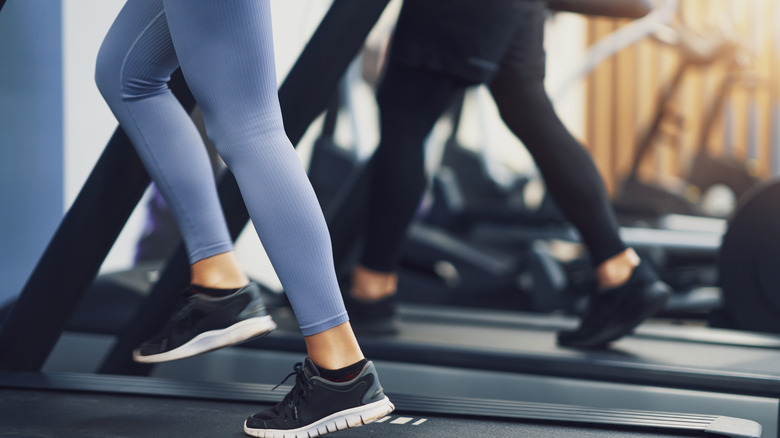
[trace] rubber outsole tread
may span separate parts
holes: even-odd
[[[133,358],[136,362],[145,363],[155,363],[166,362],[190,357],[234,345],[264,336],[274,330],[277,326],[270,316],[263,316],[249,319],[242,321],[224,329],[208,331],[200,334],[178,348],[165,352],[153,355],[141,355],[137,351],[133,351]]]
[[[244,422],[244,432],[248,435],[260,438],[315,438],[330,433],[357,427],[369,424],[387,415],[395,409],[394,405],[386,397],[376,406],[376,410],[371,412],[367,420],[362,413],[357,412],[346,417],[337,417],[327,423],[316,425],[312,430],[298,430],[286,433],[278,430],[249,429]],[[339,421],[343,421],[344,428],[339,427]]]

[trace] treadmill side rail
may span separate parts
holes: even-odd
[[[748,437],[760,437],[762,433],[762,426],[754,421],[724,416],[718,416],[705,430],[706,433],[720,435],[737,438]]]
[[[492,418],[512,420],[539,421],[598,426],[675,431],[693,431],[732,438],[761,438],[762,427],[754,421],[724,416],[616,409],[600,409],[572,405],[451,397],[430,397],[398,393],[388,393],[398,411],[431,414],[455,415],[478,418]],[[21,388],[162,396],[193,399],[264,402],[277,403],[283,395],[272,390],[272,385],[229,382],[195,382],[158,378],[62,373],[0,372],[0,388]]]

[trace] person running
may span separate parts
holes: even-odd
[[[95,77],[99,90],[133,144],[153,180],[173,211],[191,263],[191,285],[186,292],[189,297],[160,334],[134,351],[136,361],[157,362],[184,358],[264,334],[276,327],[259,298],[258,286],[250,282],[239,266],[221,209],[207,153],[195,126],[167,86],[171,73],[179,67],[202,111],[209,136],[238,183],[255,228],[288,295],[305,339],[308,357],[294,367],[295,386],[279,405],[247,418],[243,431],[254,436],[313,436],[374,421],[395,409],[385,395],[373,363],[365,359],[351,328],[336,279],[327,227],[309,180],[283,128],[275,72],[269,0],[128,0],[106,35],[98,55]]]
[[[620,16],[641,17],[652,9],[646,0],[489,0],[478,2],[467,0],[404,0],[377,93],[381,127],[381,140],[369,166],[371,177],[365,222],[366,234],[361,257],[351,273],[351,283],[345,297],[352,321],[374,330],[393,330],[398,265],[405,237],[427,183],[424,171],[423,143],[434,124],[466,87],[478,84],[487,84],[505,124],[526,146],[538,166],[550,193],[567,218],[576,227],[589,251],[598,281],[598,289],[591,294],[588,308],[577,330],[558,333],[559,345],[581,348],[603,347],[629,333],[638,325],[663,307],[670,294],[669,289],[619,236],[617,221],[602,179],[590,155],[569,132],[557,116],[544,88],[545,56],[543,45],[544,27],[548,6]]]

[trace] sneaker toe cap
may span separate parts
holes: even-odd
[[[134,356],[146,356],[155,355],[165,351],[160,344],[144,343],[136,348],[134,351]]]
[[[265,419],[257,418],[258,413],[247,418],[245,423],[247,427],[255,429],[265,429],[266,427],[266,421]]]
[[[247,419],[248,422],[257,422],[264,423],[268,421],[278,417],[278,414],[273,411],[273,407],[268,409],[264,410],[254,414]]]

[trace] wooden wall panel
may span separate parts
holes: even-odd
[[[663,124],[664,135],[656,138],[654,146],[642,162],[640,173],[642,179],[660,181],[672,178],[684,178],[696,152],[703,144],[712,155],[731,153],[739,159],[747,161],[754,157],[754,166],[760,176],[767,177],[771,174],[773,159],[780,168],[780,157],[771,144],[780,144],[780,128],[773,126],[772,108],[780,97],[780,68],[778,38],[773,38],[780,23],[780,6],[776,0],[681,0],[677,20],[698,34],[711,36],[724,17],[733,17],[733,33],[741,42],[746,54],[740,76],[750,72],[756,80],[750,82],[741,77],[727,96],[724,110],[718,113],[714,125],[704,138],[702,134],[707,115],[711,111],[721,83],[730,72],[728,62],[724,60],[712,65],[687,69],[678,91],[667,107],[669,113]],[[586,141],[611,193],[616,190],[631,168],[638,142],[648,128],[658,108],[658,97],[671,80],[681,62],[681,55],[673,48],[648,39],[625,50],[602,64],[587,78]],[[588,21],[588,39],[591,44],[623,25],[626,21],[591,17]]]

